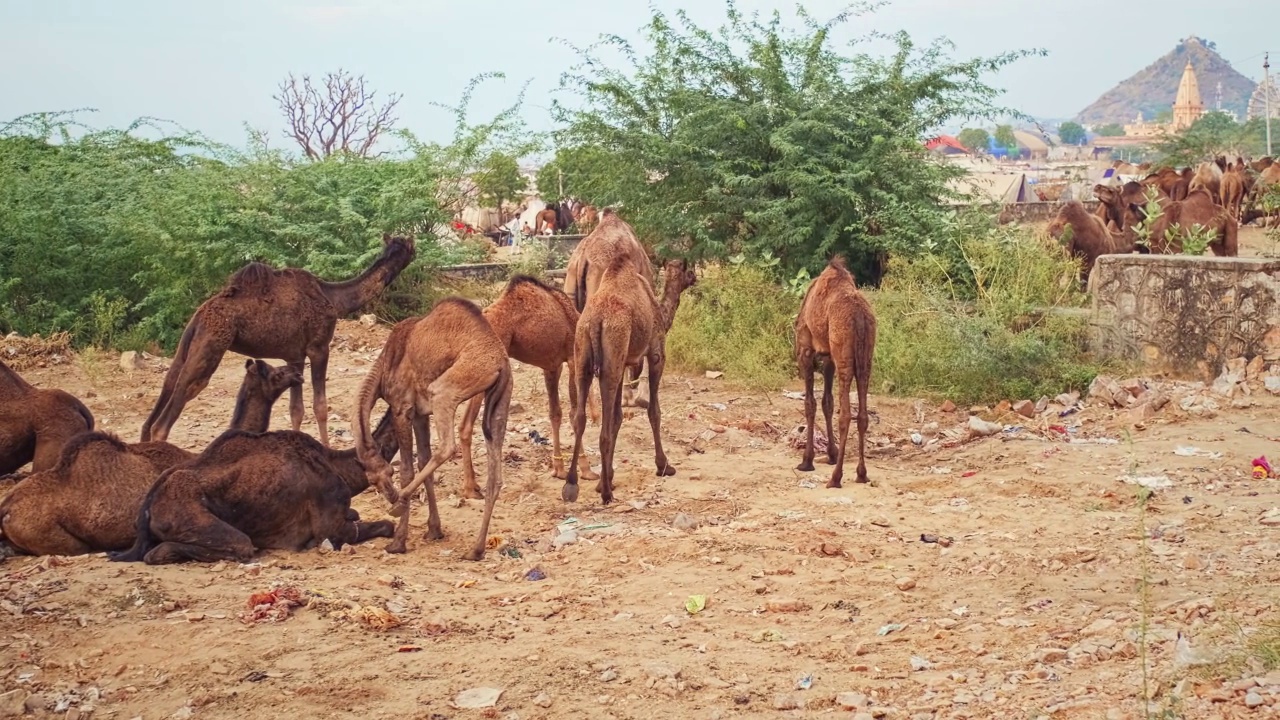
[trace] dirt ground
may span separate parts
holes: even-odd
[[[1251,459],[1280,453],[1280,399],[1263,392],[1184,407],[1176,400],[1135,428],[1130,413],[1091,403],[1073,414],[998,418],[1019,428],[972,440],[963,434],[967,408],[945,413],[934,403],[873,396],[871,484],[825,489],[829,465],[801,474],[789,436],[802,420],[802,402],[781,392],[739,392],[731,380],[668,375],[663,384],[663,437],[678,475],[655,478],[650,432],[642,410],[623,423],[615,504],[603,508],[587,483],[577,504],[565,505],[550,471],[550,450],[528,436],[549,431],[540,372],[515,363],[517,383],[506,448],[505,483],[491,529],[495,548],[478,564],[460,559],[478,525],[482,502],[456,499],[461,474],[456,461],[441,474],[445,541],[425,542],[425,512],[416,506],[409,554],[388,556],[382,539],[337,552],[264,553],[253,563],[151,567],[108,562],[103,555],[0,561],[0,716],[24,710],[73,718],[296,717],[339,718],[649,718],[653,717],[1142,718],[1144,685],[1161,717],[1216,718],[1273,714],[1280,705],[1280,676],[1257,662],[1186,669],[1176,657],[1233,657],[1243,635],[1276,622],[1277,530],[1262,520],[1279,502],[1274,479],[1250,479]],[[103,428],[133,442],[162,382],[163,361],[124,371],[115,355],[91,354],[22,372],[38,386],[62,388],[85,400]],[[335,339],[328,380],[336,447],[350,447],[349,408],[387,329],[343,321]],[[229,354],[206,390],[186,408],[169,440],[198,451],[227,423],[244,358]],[[313,602],[274,622],[242,622],[250,595],[291,585]],[[478,688],[502,689],[492,708],[456,708],[460,692]],[[368,520],[385,515],[386,504],[370,490],[354,502]],[[1144,506],[1130,477],[1166,477]],[[909,436],[937,422],[939,434],[918,448]],[[286,402],[273,412],[273,429],[288,428]],[[594,457],[599,428],[590,425],[586,444]],[[306,431],[314,434],[308,382]],[[478,469],[483,473],[483,443],[476,443]],[[1177,652],[1180,631],[1191,645]]]

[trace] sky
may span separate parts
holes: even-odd
[[[123,126],[140,117],[162,117],[226,143],[244,144],[247,123],[284,145],[283,122],[272,95],[288,73],[320,75],[339,67],[364,76],[372,88],[402,94],[398,124],[429,140],[448,141],[453,127],[452,115],[434,104],[456,104],[472,76],[498,71],[507,77],[483,84],[472,102],[473,120],[483,119],[514,102],[523,84],[530,83],[521,112],[532,130],[551,130],[550,101],[576,56],[569,44],[588,46],[604,32],[639,40],[652,6],[670,14],[683,5],[700,25],[718,27],[726,6],[719,0],[651,0],[383,0],[0,0],[0,64],[7,69],[0,101],[0,122],[31,112],[94,108],[99,112],[82,118],[93,126]],[[944,35],[956,44],[956,56],[990,55],[1017,49],[1044,48],[1049,55],[1022,60],[990,80],[1007,91],[1002,102],[1039,118],[1069,118],[1115,84],[1149,64],[1191,34],[1216,42],[1218,51],[1247,77],[1261,78],[1262,51],[1271,50],[1280,67],[1280,3],[1257,0],[1049,0],[893,0],[886,6],[843,27],[834,39],[843,42],[871,31],[907,31],[919,45]],[[795,16],[795,3],[776,0],[738,0],[738,9]],[[829,18],[847,4],[847,0],[808,0],[803,4],[816,17]]]

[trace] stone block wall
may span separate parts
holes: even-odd
[[[1231,258],[1204,256],[1130,254],[1100,256],[1088,281],[1092,299],[1090,347],[1101,356],[1140,361],[1148,370],[1207,380],[1214,378],[1227,359],[1261,357],[1268,363],[1280,360],[1280,260],[1260,258]]]

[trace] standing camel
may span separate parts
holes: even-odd
[[[227,349],[252,357],[280,359],[301,372],[306,361],[310,359],[314,411],[321,442],[328,447],[327,421],[328,411],[325,387],[329,349],[337,319],[357,311],[380,294],[415,257],[414,237],[393,237],[383,234],[384,251],[365,272],[350,280],[334,283],[322,281],[306,270],[291,268],[278,270],[254,261],[232,275],[223,289],[198,307],[185,328],[155,406],[141,428],[141,441],[165,440],[184,407],[204,389]],[[290,388],[290,411],[293,430],[300,430],[304,412],[301,385]]]
[[[528,275],[515,275],[510,281],[500,297],[482,312],[510,358],[542,369],[548,396],[551,427],[553,477],[566,478],[560,442],[560,430],[562,419],[559,388],[562,366],[573,359],[574,333],[580,316],[567,295]],[[479,413],[482,397],[477,395],[471,398],[459,427],[459,442],[464,474],[463,497],[481,498],[476,482],[471,450],[474,423]],[[571,409],[578,403],[577,389],[570,364],[569,396]],[[588,479],[596,479],[584,459],[580,472]]]
[[[696,282],[696,276],[685,260],[672,260],[665,264],[663,296],[660,304],[650,285],[635,272],[627,255],[618,255],[605,272],[595,292],[587,302],[576,329],[572,375],[576,375],[578,398],[587,399],[593,379],[598,378],[601,398],[600,447],[602,468],[597,489],[604,504],[612,502],[613,458],[622,419],[621,404],[624,368],[634,368],[647,359],[649,396],[647,411],[653,435],[657,476],[675,475],[663,449],[660,434],[659,386],[665,363],[665,338],[677,310],[681,293]],[[586,420],[585,401],[573,407],[574,447],[562,498],[567,502],[575,502],[578,495],[578,466]]]
[[[406,552],[410,498],[425,484],[429,510],[427,539],[443,538],[435,496],[434,472],[457,453],[453,426],[458,405],[478,395],[484,395],[484,411],[481,425],[486,442],[488,472],[483,519],[475,544],[465,557],[477,561],[484,557],[487,532],[502,481],[502,451],[512,387],[510,364],[502,344],[476,305],[458,297],[443,298],[425,317],[404,320],[392,328],[382,352],[360,388],[352,428],[358,456],[368,471],[370,480],[392,504],[391,514],[400,518],[387,552]],[[391,467],[369,431],[369,416],[378,398],[386,400],[401,456],[401,481],[398,491],[391,481]],[[429,416],[433,416],[440,439],[440,451],[433,455],[430,448]],[[415,477],[411,447],[416,438],[419,468]]]
[[[33,473],[51,469],[57,464],[64,445],[75,435],[93,429],[95,422],[92,414],[80,400],[62,390],[35,388],[7,365],[0,360],[0,475],[9,474],[31,462]]]
[[[795,324],[795,351],[800,374],[805,384],[806,446],[798,471],[814,470],[814,427],[816,408],[813,373],[820,368],[824,381],[823,409],[828,439],[828,461],[836,466],[826,487],[840,488],[850,423],[849,393],[851,381],[856,381],[858,397],[857,424],[859,443],[858,483],[868,482],[865,460],[865,435],[869,424],[868,391],[876,333],[876,320],[870,305],[857,289],[854,278],[845,266],[842,258],[836,257],[811,285],[802,302]],[[840,422],[838,450],[832,427],[833,396],[832,391],[833,374],[839,376]]]

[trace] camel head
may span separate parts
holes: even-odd
[[[386,252],[398,246],[402,247],[411,254],[415,253],[416,249],[415,237],[412,233],[402,236],[394,236],[383,232],[382,241]]]
[[[690,266],[686,259],[673,259],[666,262],[663,269],[664,283],[668,284],[675,283],[672,287],[676,287],[681,293],[696,283],[696,272],[694,267]]]
[[[287,389],[295,387],[301,387],[303,380],[301,372],[298,368],[287,365],[279,367],[274,367],[259,359],[248,359],[245,363],[246,376],[243,385],[249,392],[275,400]]]

